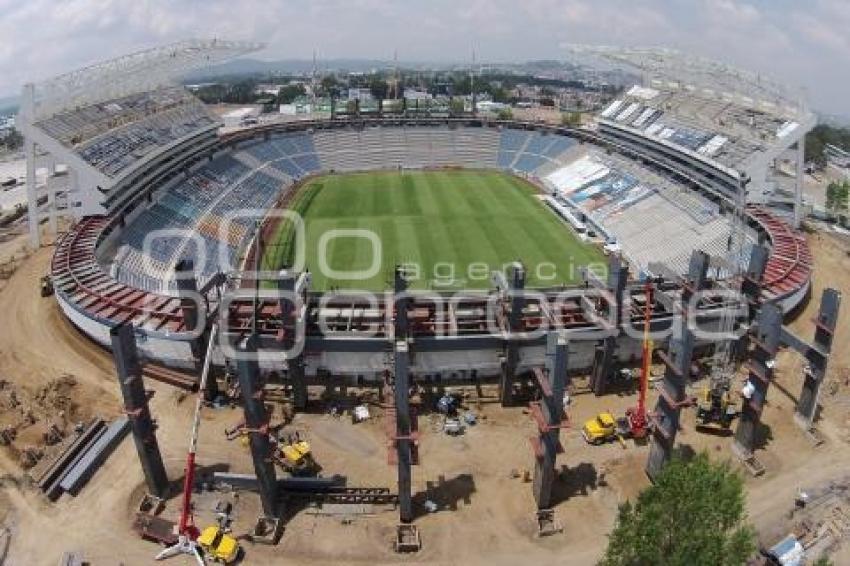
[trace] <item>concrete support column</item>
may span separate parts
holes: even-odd
[[[55,237],[58,232],[58,209],[56,201],[56,185],[57,185],[55,177],[56,173],[56,161],[51,157],[49,164],[47,175],[47,190],[48,198],[49,224],[51,234]]]
[[[795,418],[804,429],[811,429],[817,407],[820,388],[826,375],[827,366],[833,343],[833,339],[840,309],[841,293],[834,289],[826,289],[822,296],[819,311],[815,323],[816,327],[813,347],[808,348],[805,354],[806,364],[804,371],[804,381],[796,409]]]
[[[141,368],[139,361],[133,326],[121,324],[112,328],[110,332],[112,349],[125,410],[130,419],[134,442],[140,460],[148,491],[158,497],[166,497],[168,493],[168,479],[155,434],[155,429],[148,406]]]
[[[247,339],[238,353],[237,368],[244,409],[244,423],[249,432],[250,447],[262,505],[265,515],[271,517],[279,517],[279,508],[276,477],[272,456],[272,447],[269,437],[268,427],[269,417],[265,406],[257,356],[257,337],[253,335]]]
[[[802,136],[796,144],[796,168],[795,183],[794,206],[794,228],[799,229],[802,223],[803,215],[803,185],[805,162],[804,164],[805,144],[805,136]]]
[[[26,158],[26,188],[28,212],[28,223],[30,242],[34,249],[38,249],[41,244],[41,239],[39,225],[39,215],[37,199],[36,174],[36,147],[34,143],[27,138],[24,143],[24,150]]]

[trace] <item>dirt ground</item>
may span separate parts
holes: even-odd
[[[413,469],[415,501],[423,548],[416,556],[398,556],[390,549],[397,517],[395,510],[376,507],[369,513],[345,518],[302,509],[289,522],[278,547],[245,544],[245,564],[367,564],[427,563],[511,564],[538,559],[552,563],[593,564],[601,556],[619,504],[649,485],[643,470],[648,448],[633,443],[588,447],[578,432],[582,422],[605,408],[620,413],[634,403],[634,396],[613,394],[598,398],[582,392],[580,379],[569,410],[573,426],[562,435],[565,452],[559,457],[556,515],[565,528],[563,534],[536,539],[531,488],[520,476],[534,463],[528,439],[535,432],[532,420],[522,408],[503,409],[489,397],[471,405],[481,419],[462,436],[450,437],[439,432],[437,422],[428,413],[420,416],[421,464]],[[28,484],[17,455],[8,447],[0,447],[0,532],[4,524],[12,530],[6,565],[54,564],[64,551],[79,551],[93,564],[148,564],[159,547],[139,539],[129,526],[143,488],[143,480],[132,440],[126,439],[76,498],[65,495],[54,504]],[[850,351],[840,346],[850,333],[850,312],[845,304],[836,339],[837,346],[822,397],[823,407],[818,425],[826,443],[815,448],[791,418],[800,386],[800,363],[795,355],[783,352],[764,416],[764,442],[756,454],[768,471],[760,478],[746,477],[749,518],[769,545],[793,527],[788,515],[799,489],[811,489],[845,476],[850,460]],[[62,403],[75,409],[66,420],[117,416],[122,411],[110,355],[80,336],[60,314],[54,300],[39,297],[37,281],[46,270],[53,249],[45,247],[24,261],[0,292],[0,377],[16,389],[17,396],[33,404],[44,387],[53,388],[63,375],[73,375],[74,386],[62,386]],[[395,487],[395,468],[387,463],[385,428],[380,409],[374,406],[372,421],[352,426],[349,419],[332,417],[318,404],[315,413],[299,414],[288,428],[305,433],[325,474],[346,474],[350,486]],[[151,403],[166,466],[176,488],[181,480],[193,400],[160,383],[147,383],[155,393]],[[251,473],[249,453],[238,441],[228,442],[222,432],[242,418],[240,408],[206,409],[201,430],[198,463],[201,468]],[[804,338],[811,339],[820,291],[826,285],[847,291],[848,246],[831,236],[810,237],[816,264],[813,299],[790,326]],[[201,526],[212,519],[211,508],[219,498],[235,502],[234,534],[245,534],[258,514],[258,499],[250,493],[234,499],[232,494],[206,493],[196,498],[196,520]],[[687,411],[678,442],[722,459],[731,459],[730,438],[695,433],[693,411]],[[179,502],[170,500],[163,516],[175,519]],[[428,514],[422,505],[427,498],[438,504],[438,512]],[[33,431],[25,443],[37,445],[39,438]],[[176,558],[170,564],[194,564],[187,558]],[[848,557],[845,544],[835,557]],[[58,415],[43,414],[40,423]]]

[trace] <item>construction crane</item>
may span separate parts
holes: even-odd
[[[181,506],[181,512],[178,525],[178,539],[177,543],[161,551],[155,558],[159,560],[183,554],[193,555],[200,566],[205,566],[205,561],[201,553],[202,546],[198,541],[201,533],[193,523],[191,509],[191,496],[194,482],[197,445],[201,413],[203,406],[203,396],[209,376],[213,349],[218,329],[218,324],[214,323],[211,328],[199,388],[190,436],[189,448],[187,456]],[[212,536],[209,527],[203,531],[207,539],[218,541],[214,548],[204,544],[203,549],[216,555],[218,547],[234,547],[235,539],[222,533]],[[227,555],[234,554],[233,552],[228,551]],[[235,545],[236,553],[239,545]]]
[[[733,376],[735,372],[732,339],[735,328],[736,318],[729,308],[724,310],[719,321],[721,337],[716,344],[708,383],[698,395],[696,429],[706,431],[714,430],[728,431],[738,412],[730,390]],[[724,267],[728,289],[740,296],[741,286],[741,264],[746,242],[745,224],[746,186],[750,179],[742,173],[737,195],[734,212],[731,219]]]
[[[642,365],[640,375],[638,399],[637,406],[626,410],[626,416],[628,421],[630,436],[635,439],[641,439],[645,437],[648,431],[648,422],[646,408],[646,402],[652,353],[652,342],[650,334],[650,327],[654,296],[654,288],[651,280],[647,279],[644,285],[644,327],[642,347]]]

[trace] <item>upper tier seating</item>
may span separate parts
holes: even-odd
[[[72,110],[68,110],[39,121],[36,125],[47,134],[65,145],[74,149],[82,159],[109,177],[116,177],[152,152],[185,138],[211,129],[218,125],[218,121],[207,111],[204,105],[184,89],[179,87],[163,87],[153,91],[136,94],[112,101],[95,104]]]

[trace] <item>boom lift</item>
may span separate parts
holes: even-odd
[[[654,289],[652,281],[647,279],[644,286],[644,328],[642,348],[642,366],[640,376],[638,400],[637,406],[626,410],[626,417],[628,421],[630,436],[635,439],[642,439],[648,434],[648,422],[646,410],[646,401],[653,347],[650,335],[650,327],[654,296]]]
[[[178,525],[178,542],[157,554],[156,561],[182,554],[193,555],[200,566],[205,566],[205,556],[228,564],[235,560],[239,551],[239,545],[235,538],[223,532],[219,526],[209,526],[201,533],[193,523],[191,512],[191,498],[195,473],[195,461],[201,412],[203,405],[203,393],[206,388],[218,326],[214,323],[211,328],[207,350],[198,391],[187,458],[182,497],[181,513]]]

